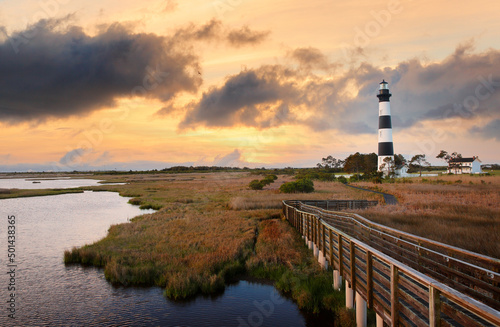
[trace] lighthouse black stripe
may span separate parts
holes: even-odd
[[[382,142],[378,143],[378,155],[381,156],[390,156],[394,155],[393,144],[393,142]]]
[[[387,115],[385,116],[379,116],[379,129],[381,129],[392,128],[391,117],[392,116]]]

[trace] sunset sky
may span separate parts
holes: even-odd
[[[101,169],[159,169],[175,165],[208,165],[262,167],[311,167],[328,155],[343,159],[353,152],[377,152],[378,104],[378,85],[384,79],[389,83],[394,134],[394,149],[409,159],[415,154],[424,153],[433,164],[443,164],[435,157],[441,149],[467,156],[477,155],[483,163],[500,163],[500,2],[492,0],[465,1],[359,0],[348,1],[176,0],[157,1],[107,0],[0,0],[0,171],[47,171]]]

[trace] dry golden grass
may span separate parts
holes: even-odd
[[[361,187],[371,188],[376,187],[384,192],[395,195],[399,201],[399,205],[389,206],[380,206],[358,211],[359,214],[376,222],[414,234],[500,259],[500,176],[479,176],[459,175],[457,176],[445,176],[425,178],[411,178],[412,183],[400,183],[376,185],[369,183],[356,183]]]
[[[232,198],[229,204],[232,209],[239,210],[266,209],[280,209],[282,200],[348,200],[346,199],[357,200],[366,199],[383,201],[382,196],[374,193],[357,190],[348,187],[338,182],[326,182],[314,181],[315,193],[289,194],[285,194],[278,191],[280,185],[293,179],[288,176],[279,176],[277,181],[261,191],[254,191],[246,189],[241,189],[236,196]]]

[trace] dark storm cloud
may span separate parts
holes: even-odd
[[[468,119],[476,115],[500,118],[500,51],[492,49],[482,53],[473,53],[472,45],[468,43],[457,47],[455,52],[440,62],[427,65],[417,59],[401,62],[393,68],[379,68],[364,62],[337,76],[319,76],[304,70],[283,65],[263,66],[242,72],[227,79],[224,85],[212,88],[203,94],[202,98],[188,109],[180,128],[193,127],[199,125],[221,127],[243,125],[265,128],[286,124],[303,125],[315,130],[336,129],[349,134],[375,133],[378,128],[378,100],[376,96],[380,82],[384,79],[390,83],[392,115],[395,129],[407,128],[426,120],[442,120],[453,117]],[[300,48],[288,54],[302,65],[308,63],[325,65],[325,57],[312,48]],[[287,107],[286,119],[280,119],[276,114],[279,107]],[[355,95],[349,94],[356,91]]]
[[[94,36],[86,35],[80,27],[55,24],[53,20],[43,20],[29,30],[14,34],[0,45],[0,121],[17,122],[31,120],[42,121],[49,118],[84,114],[104,106],[113,106],[117,97],[141,96],[167,100],[179,92],[195,92],[201,83],[201,79],[196,72],[199,66],[196,56],[167,47],[165,38],[154,34],[134,33],[118,23],[107,26]],[[21,45],[17,54],[11,46],[11,41],[33,32],[37,35]]]
[[[234,30],[230,31],[227,35],[227,39],[231,45],[238,47],[250,44],[250,45],[257,44],[261,42],[267,38],[270,33],[269,31],[252,31],[247,25],[238,30]]]
[[[257,71],[251,70],[242,72],[236,75],[230,76],[224,85],[219,88],[213,88],[203,94],[199,102],[195,104],[181,124],[181,128],[202,123],[207,126],[220,127],[225,127],[237,124],[250,125],[254,126],[258,125],[256,120],[266,108],[256,108],[257,105],[266,104],[274,104],[279,101],[293,98],[295,96],[295,87],[289,83],[279,80],[284,71],[277,71],[279,67],[266,66]]]
[[[481,127],[476,126],[470,129],[470,133],[478,135],[481,137],[485,139],[495,139],[500,142],[500,119],[496,119]]]
[[[113,107],[119,97],[132,97],[155,98],[165,102],[167,108],[169,102],[182,92],[196,92],[202,83],[199,60],[189,42],[217,40],[229,43],[227,39],[232,32],[225,29],[220,21],[214,20],[199,26],[192,24],[185,28],[179,29],[170,36],[161,36],[150,33],[134,33],[132,29],[118,23],[100,27],[96,36],[87,35],[81,27],[69,25],[69,16],[61,19],[42,20],[23,31],[16,32],[0,41],[0,121],[11,123],[27,121],[40,122],[53,118],[63,118],[76,115],[83,115],[103,107]],[[243,36],[238,45],[257,42],[259,33],[245,28],[234,33],[243,31],[248,34],[246,40]],[[0,27],[1,35],[7,35],[5,28]]]

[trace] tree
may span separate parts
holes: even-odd
[[[344,161],[339,159],[334,158],[334,157],[330,155],[325,158],[322,158],[322,162],[317,164],[318,169],[319,168],[338,169],[342,168],[344,164]]]
[[[394,177],[395,173],[396,166],[395,165],[395,161],[391,158],[393,157],[387,156],[389,157],[385,157],[382,164],[381,163],[380,169],[384,174],[384,175],[389,177],[390,178]]]
[[[407,162],[407,161],[402,154],[397,154],[394,156],[395,166],[398,168],[406,164]]]
[[[365,154],[361,154],[357,152],[351,155],[345,159],[344,169],[346,172],[359,174],[360,172],[365,173],[371,173],[377,171],[377,163],[378,157],[375,153]]]
[[[430,164],[425,158],[425,154],[418,154],[414,156],[413,156],[410,161],[410,166],[417,168],[418,168],[420,174],[420,178],[422,175],[422,169],[424,165],[426,166],[430,166]]]
[[[461,164],[456,162],[457,159],[462,158],[461,154],[457,152],[454,152],[451,154],[444,150],[441,150],[439,154],[435,157],[437,158],[442,159],[447,163],[449,171],[454,170],[455,170],[456,173],[459,169],[461,172],[462,168]]]

